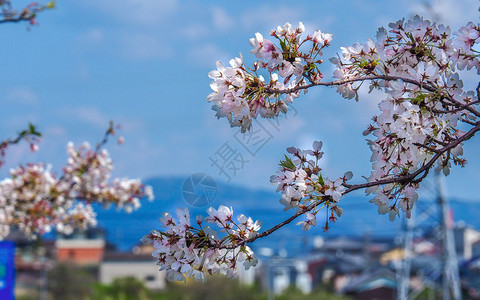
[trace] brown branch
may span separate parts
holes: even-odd
[[[424,165],[416,171],[410,174],[398,177],[394,177],[363,184],[351,185],[347,185],[348,189],[342,194],[345,195],[356,190],[369,187],[382,185],[392,183],[406,183],[410,182],[417,183],[421,182],[426,176],[433,165],[444,153],[454,148],[464,141],[468,140],[475,135],[476,132],[480,131],[480,123],[477,123],[477,125],[461,137],[453,141],[441,149],[437,150],[438,152]],[[223,245],[211,243],[209,247],[221,249],[234,249],[249,243],[251,243],[260,238],[262,238],[271,234],[282,227],[288,224],[301,215],[313,209],[320,204],[324,203],[328,199],[325,195],[321,201],[313,203],[299,211],[284,221],[257,235],[243,240],[235,244]],[[415,179],[419,174],[423,175],[415,180]]]
[[[276,89],[268,87],[264,87],[264,91],[271,94],[287,94],[294,93],[299,91],[308,89],[315,86],[337,86],[342,85],[347,83],[351,83],[360,81],[377,80],[382,80],[391,81],[398,80],[415,85],[428,91],[433,92],[439,91],[440,89],[430,84],[428,84],[409,78],[399,76],[379,75],[369,75],[369,76],[338,80],[334,81],[313,83],[305,85],[300,85],[292,88],[286,89]],[[449,95],[443,95],[443,99],[447,99],[451,102],[448,104],[455,106],[459,110],[465,109],[469,111],[478,117],[480,117],[480,112],[470,106],[473,104],[480,103],[480,101],[466,105],[459,102]],[[477,99],[480,89],[480,84],[477,88]]]
[[[476,90],[477,96],[477,100],[480,100],[480,81],[479,84],[477,86]]]
[[[369,76],[338,80],[334,81],[313,83],[301,86],[297,86],[292,88],[286,89],[274,89],[269,87],[265,87],[264,90],[269,93],[274,94],[286,94],[293,93],[298,91],[303,90],[316,86],[336,86],[354,82],[372,80],[378,80],[376,79],[391,81],[395,80],[399,80],[404,82],[413,84],[423,88],[428,91],[433,92],[438,90],[437,88],[431,85],[427,85],[424,83],[414,80],[410,78],[406,78],[398,76],[380,75],[369,75]]]
[[[447,144],[442,149],[433,149],[425,145],[417,145],[435,153],[435,155],[425,164],[414,172],[403,176],[387,178],[362,184],[352,185],[344,185],[348,189],[342,194],[345,195],[359,189],[393,183],[397,183],[406,184],[410,182],[415,183],[419,183],[426,177],[434,163],[445,153],[456,147],[462,142],[467,140],[474,136],[477,131],[480,131],[480,122],[472,123],[475,127],[471,128],[467,133]],[[264,91],[271,94],[290,94],[316,86],[337,86],[360,81],[375,80],[384,80],[389,81],[398,80],[415,85],[429,92],[436,92],[440,90],[431,84],[427,84],[408,78],[397,76],[379,75],[375,74],[363,77],[325,82],[312,83],[287,89],[276,89],[265,86]],[[313,203],[299,211],[284,221],[257,235],[243,240],[235,244],[226,245],[216,244],[209,245],[214,248],[227,249],[234,249],[269,235],[284,226],[288,224],[301,215],[313,209],[318,205],[326,201],[326,199]],[[449,104],[456,107],[452,112],[460,111],[466,109],[480,118],[480,113],[471,106],[480,102],[480,83],[477,89],[477,96],[478,100],[468,104],[462,104],[449,95],[442,95],[442,98],[449,100]]]
[[[251,243],[260,238],[262,238],[271,234],[275,231],[288,224],[292,222],[293,220],[307,212],[311,211],[313,209],[317,206],[325,202],[330,196],[325,196],[321,201],[315,202],[302,209],[287,219],[280,223],[267,230],[266,230],[261,233],[249,238],[243,240],[235,244],[223,245],[219,245],[213,244],[209,245],[214,248],[225,249],[234,249],[238,247],[242,246],[248,243]]]
[[[461,110],[465,109],[473,114],[478,117],[480,117],[480,112],[475,109],[469,105],[462,104],[462,103],[454,99],[452,96],[448,95],[443,95],[443,99],[446,99],[450,101],[450,103],[445,103],[445,104],[454,106],[459,109]],[[442,103],[444,103],[443,100]]]
[[[424,144],[416,143],[414,143],[412,144],[418,147],[424,148],[435,153],[438,153],[439,150],[436,149]]]
[[[480,131],[480,123],[477,123],[475,127],[471,129],[467,133],[455,140],[450,143],[446,146],[441,149],[437,150],[438,152],[424,165],[416,171],[410,174],[399,177],[395,177],[379,180],[372,182],[364,183],[366,184],[351,185],[348,189],[344,194],[346,194],[352,191],[373,186],[382,185],[392,183],[406,182],[414,180],[420,174],[431,168],[435,161],[439,159],[444,153],[456,147],[462,142],[467,140],[474,136],[476,132]]]
[[[465,119],[460,119],[460,121],[471,125],[473,126],[477,125],[477,122],[473,122],[469,120]]]
[[[16,23],[24,21],[30,21],[35,17],[33,16],[26,16],[28,17],[22,16],[18,16],[20,17],[12,18],[5,18],[0,20],[0,24],[7,23]]]
[[[478,101],[474,101],[467,104],[462,105],[462,106],[451,110],[447,110],[443,111],[443,110],[432,109],[433,112],[435,113],[444,114],[449,113],[453,113],[461,111],[465,109],[470,106],[480,103],[480,100],[476,100]]]

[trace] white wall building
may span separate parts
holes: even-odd
[[[101,283],[108,284],[112,283],[117,278],[119,278],[131,276],[143,281],[148,289],[158,290],[166,288],[166,276],[165,272],[161,272],[155,262],[151,255],[137,255],[126,253],[116,253],[114,254],[106,254],[104,261],[100,264],[99,273],[99,279]]]

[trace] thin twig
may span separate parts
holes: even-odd
[[[325,82],[319,82],[295,87],[287,89],[276,89],[268,87],[263,88],[265,91],[272,94],[287,94],[294,93],[298,91],[307,89],[316,86],[336,86],[354,82],[372,80],[378,80],[376,79],[391,81],[395,80],[399,80],[404,82],[413,84],[423,88],[428,91],[433,92],[438,90],[436,87],[414,80],[410,78],[406,78],[398,76],[380,75],[367,75],[369,76],[361,77]]]
[[[409,78],[399,76],[381,75],[375,75],[377,74],[361,77],[325,82],[321,82],[313,83],[305,85],[299,85],[292,88],[286,89],[277,89],[268,87],[264,87],[264,91],[271,94],[288,94],[297,92],[301,90],[305,90],[315,86],[336,86],[360,81],[377,80],[383,80],[390,81],[399,80],[408,83],[413,84],[427,91],[432,92],[440,91],[440,89],[430,84],[422,82]],[[473,108],[471,104],[467,105],[463,104],[455,99],[449,95],[442,95],[442,98],[449,100],[451,102],[449,104],[455,107],[460,110],[466,109],[473,114],[478,117],[480,117],[480,112]],[[477,87],[477,96],[479,91],[480,87]]]
[[[34,17],[32,16],[28,17],[20,16],[16,18],[8,18],[2,19],[0,20],[0,24],[5,23],[16,23],[24,21],[31,21]]]
[[[464,141],[468,140],[475,135],[476,132],[480,131],[480,123],[465,134],[442,148],[437,150],[436,154],[424,165],[416,171],[410,174],[398,177],[393,177],[357,185],[345,185],[349,188],[342,194],[345,195],[359,189],[393,183],[400,183],[404,184],[409,182],[418,183],[424,179],[435,162],[444,154],[457,146]],[[257,235],[243,240],[235,244],[225,245],[210,244],[211,248],[228,249],[234,249],[249,243],[251,243],[260,238],[262,238],[271,234],[282,227],[290,223],[298,217],[310,211],[315,207],[329,199],[331,197],[324,196],[322,200],[311,204],[293,215],[284,221]],[[420,178],[415,179],[419,174],[423,174]]]
[[[249,238],[243,240],[235,244],[224,245],[220,245],[211,244],[210,246],[214,248],[227,249],[234,249],[238,247],[242,246],[248,243],[251,243],[260,238],[262,238],[271,234],[275,231],[288,224],[298,217],[310,211],[320,204],[324,203],[326,201],[331,198],[328,196],[324,196],[322,200],[317,202],[312,203],[306,207],[300,210],[296,213],[287,219],[280,223],[267,230],[266,230],[261,233]]]
[[[454,109],[448,110],[441,110],[433,109],[431,110],[435,113],[442,114],[453,113],[461,111],[465,109],[470,106],[480,103],[480,100],[476,100],[478,101],[474,101],[467,104],[465,104],[460,107]]]

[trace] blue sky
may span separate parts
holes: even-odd
[[[210,162],[226,144],[243,156],[244,162],[235,175],[230,171],[231,183],[257,188],[272,188],[268,178],[276,171],[279,160],[288,146],[310,146],[314,139],[324,140],[325,160],[323,164],[327,176],[339,176],[348,170],[353,171],[357,182],[370,172],[370,153],[362,133],[376,109],[379,96],[364,94],[359,103],[343,99],[332,89],[313,89],[294,104],[296,112],[281,120],[277,128],[265,121],[260,121],[269,140],[253,156],[236,139],[237,129],[230,128],[225,119],[217,120],[205,98],[210,93],[208,72],[215,68],[215,60],[226,61],[242,52],[247,62],[252,62],[248,41],[257,31],[267,35],[269,30],[288,21],[293,24],[303,21],[310,32],[317,28],[334,35],[332,47],[325,53],[325,62],[341,47],[373,37],[378,27],[416,13],[431,15],[418,1],[254,1],[85,0],[81,1],[58,1],[58,9],[39,15],[40,25],[27,30],[25,24],[8,24],[0,26],[2,36],[0,90],[3,106],[0,112],[0,138],[9,138],[31,121],[44,133],[39,153],[31,154],[26,146],[20,146],[8,151],[8,165],[0,170],[0,175],[5,176],[9,167],[30,161],[47,161],[58,171],[66,158],[65,147],[68,141],[94,143],[100,139],[110,119],[121,124],[126,142],[121,147],[112,142],[107,146],[115,161],[114,175],[146,178],[158,175],[186,176],[195,172],[206,172],[221,182],[227,180]],[[455,168],[448,180],[449,194],[473,200],[477,198],[476,187],[480,185],[479,137],[465,145],[465,153],[469,163],[465,169]],[[435,15],[455,28],[468,20],[479,21],[478,1],[440,1],[431,1]],[[331,73],[332,67],[326,62],[323,71],[326,76]],[[472,83],[475,79],[472,74],[465,74]]]

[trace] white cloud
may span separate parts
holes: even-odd
[[[427,18],[452,26],[455,31],[458,27],[465,25],[469,21],[474,21],[478,20],[479,12],[478,10],[480,5],[478,1],[466,0],[433,0],[429,1],[425,1],[420,3],[416,1],[410,3],[412,14],[419,14]]]
[[[79,40],[82,43],[98,43],[103,41],[104,39],[104,33],[101,29],[95,28],[83,33],[83,34],[80,35]]]
[[[298,137],[298,133],[305,127],[305,121],[292,110],[289,110],[286,115],[281,115],[278,117],[278,123],[276,123],[276,120],[266,120],[260,119],[259,122],[266,127],[274,135],[274,139],[283,142],[289,142],[296,139]],[[278,132],[271,124],[275,124],[276,128],[278,127]],[[272,122],[270,124],[267,122]]]
[[[174,53],[170,45],[168,45],[158,37],[152,34],[140,33],[133,33],[129,34],[125,33],[120,36],[118,41],[120,54],[127,57],[131,58],[144,60],[149,59],[166,59],[171,58]]]
[[[335,28],[333,27],[336,21],[338,20],[336,16],[332,15],[326,15],[328,16],[323,16],[320,20],[312,19],[314,20],[301,21],[304,23],[305,29],[305,33],[303,34],[308,34],[312,33],[316,30],[320,29],[322,32],[326,32],[331,33]]]
[[[382,90],[373,89],[371,93],[369,93],[369,88],[367,84],[361,86],[358,92],[359,97],[359,101],[363,102],[362,109],[362,115],[366,114],[372,116],[379,113],[378,105],[386,96],[385,92]]]
[[[45,129],[44,136],[52,137],[56,138],[61,137],[65,137],[66,135],[66,130],[64,127],[58,126],[50,126]]]
[[[178,0],[85,0],[80,2],[82,2],[89,6],[108,14],[118,19],[119,21],[136,25],[141,25],[150,26],[164,23],[171,14],[177,10],[178,6]]]
[[[189,56],[192,61],[196,64],[200,66],[210,67],[211,69],[215,68],[215,64],[217,60],[228,61],[228,57],[220,48],[213,44],[207,43],[209,44],[203,44],[191,49],[189,52]]]
[[[159,169],[159,162],[165,161],[165,157],[170,153],[170,149],[164,145],[158,145],[153,143],[141,133],[137,133],[136,135],[130,134],[125,134],[125,143],[119,147],[115,147],[115,151],[111,151],[115,162],[114,176],[145,177],[163,175],[166,171]],[[168,167],[164,165],[165,169],[170,171],[176,169],[172,166],[168,165]],[[174,160],[166,160],[173,163]],[[121,130],[119,135],[122,135]]]
[[[323,140],[317,137],[315,138],[309,135],[303,134],[298,138],[298,145],[295,146],[303,150],[307,150],[312,149],[314,140],[315,141],[322,141],[323,143]],[[324,142],[322,146],[322,152],[323,150],[324,154],[322,157],[318,162],[318,166],[323,169],[327,168],[328,166],[328,151],[326,150],[326,146]]]
[[[14,87],[16,88],[11,88],[7,91],[6,96],[6,101],[8,102],[25,105],[37,105],[39,100],[37,95],[28,88],[26,87]]]
[[[213,7],[212,10],[212,18],[213,24],[217,30],[221,31],[225,31],[231,28],[234,24],[234,20],[232,16],[228,15],[226,11],[218,7]]]
[[[145,131],[145,124],[143,120],[133,119],[130,117],[127,118],[123,118],[119,120],[117,124],[120,126],[120,135],[122,135],[122,133],[129,134],[135,134],[139,132]]]
[[[107,128],[109,123],[109,119],[96,108],[94,107],[71,107],[63,112],[64,115],[71,118],[75,118],[85,123],[92,125],[97,128],[103,129]]]
[[[288,6],[279,6],[276,4],[265,4],[253,10],[246,10],[240,17],[239,24],[241,24],[241,27],[250,30],[254,29],[258,31],[262,30],[268,30],[272,29],[277,26],[282,25],[287,22],[290,22],[291,24],[296,26],[299,21],[302,21],[301,18],[304,15],[299,8],[292,5],[287,7]]]
[[[113,31],[109,30],[105,31],[97,28],[85,32],[77,38],[78,44],[77,49],[81,52],[83,51],[95,54],[102,52],[108,55],[114,54],[131,59],[137,59],[142,60],[171,58],[174,52],[171,45],[164,41],[168,40],[164,35],[155,31],[147,30],[117,30]],[[89,78],[88,69],[81,69],[79,75],[83,78]]]
[[[180,34],[188,39],[193,41],[202,39],[203,38],[207,36],[211,31],[211,29],[203,24],[199,23],[194,24],[186,25],[180,29]]]

